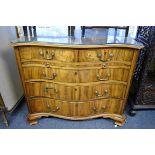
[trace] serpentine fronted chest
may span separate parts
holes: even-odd
[[[116,41],[108,43],[108,41],[103,38],[95,38],[93,37],[80,39],[65,37],[67,38],[47,38],[19,39],[11,44],[14,46],[17,61],[26,97],[29,111],[28,120],[30,124],[37,124],[37,119],[43,116],[51,116],[73,120],[81,120],[100,117],[113,119],[117,125],[123,125],[125,121],[124,110],[127,99],[132,77],[138,54],[139,49],[143,46],[135,41],[125,40],[121,43]]]

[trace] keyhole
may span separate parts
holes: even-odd
[[[106,66],[106,64],[102,64],[102,67],[105,68]]]

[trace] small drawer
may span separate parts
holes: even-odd
[[[78,118],[83,117],[91,117],[97,115],[101,115],[105,113],[108,114],[122,114],[123,112],[123,104],[124,100],[112,99],[101,99],[92,101],[79,102],[75,103],[75,109],[74,116]]]
[[[31,114],[32,113],[49,113],[62,116],[66,116],[70,117],[74,115],[73,113],[74,109],[73,111],[74,106],[68,102],[58,100],[50,99],[43,98],[39,98],[37,99],[33,99],[29,100],[29,105]]]
[[[82,62],[97,62],[95,61],[103,62],[118,61],[127,62],[131,62],[133,58],[134,50],[135,49],[121,48],[103,48],[105,49],[101,49],[95,50],[97,49],[92,50],[94,49],[89,50],[85,49],[86,50],[80,50],[79,53],[79,61]]]
[[[21,61],[26,60],[44,60],[53,61],[70,62],[76,62],[77,60],[78,50],[65,49],[57,48],[41,47],[37,47],[33,46],[31,47],[17,47],[19,48]]]
[[[25,84],[26,88],[26,92],[28,97],[32,99],[35,98],[39,97],[43,97],[55,99],[67,100],[71,101],[72,100],[79,100],[79,87],[77,86],[71,86],[59,84],[55,84],[46,82],[28,82]]]
[[[102,83],[98,84],[92,85],[91,84],[87,86],[85,86],[81,85],[79,88],[79,100],[89,100],[105,98],[109,98],[124,99],[126,91],[126,86],[125,84],[117,83]]]

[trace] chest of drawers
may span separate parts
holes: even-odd
[[[62,45],[32,42],[27,42],[25,43],[17,43],[13,44],[21,77],[29,110],[28,118],[29,124],[36,124],[38,119],[43,116],[47,117],[50,116],[73,120],[81,120],[100,117],[113,119],[117,125],[123,125],[125,122],[124,110],[133,73],[139,50],[143,46],[119,45],[120,46],[114,44],[110,45],[91,46],[77,45]]]

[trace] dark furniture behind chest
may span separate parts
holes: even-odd
[[[125,31],[125,37],[129,36],[128,35],[129,30],[129,26],[81,26],[82,33],[82,37],[86,36],[85,35],[85,31],[86,29],[99,28],[115,28],[115,37],[117,34],[117,29],[124,29]]]
[[[138,28],[137,35],[136,39],[144,44],[145,47],[142,49],[139,55],[138,61],[134,75],[129,100],[130,103],[132,108],[130,111],[131,116],[132,115],[136,115],[135,110],[142,109],[154,109],[155,107],[155,26],[139,26]]]

